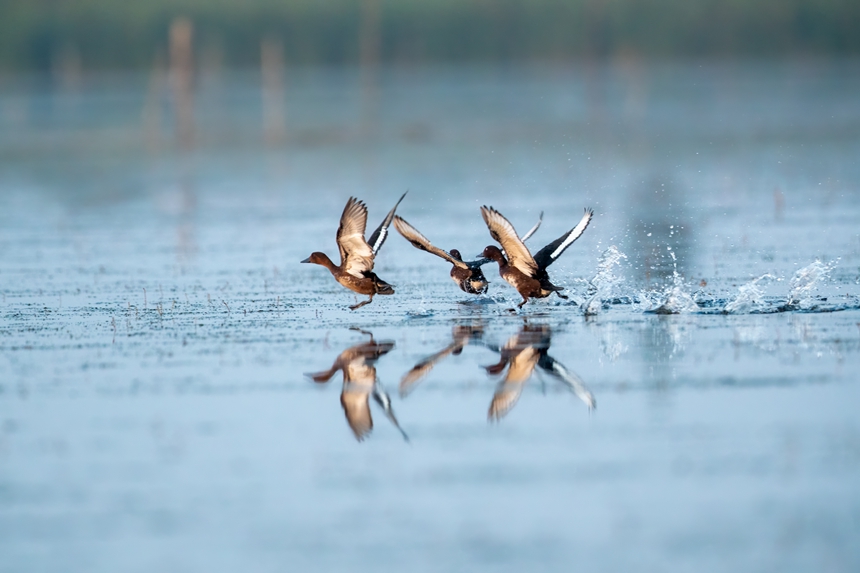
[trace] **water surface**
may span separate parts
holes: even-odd
[[[856,570],[860,561],[860,429],[856,414],[860,352],[860,116],[857,63],[802,62],[790,64],[637,65],[386,70],[370,92],[352,71],[293,70],[285,96],[286,138],[264,145],[258,78],[250,73],[203,75],[197,83],[194,146],[182,149],[174,141],[170,92],[156,77],[127,75],[93,77],[71,90],[41,78],[3,80],[0,99],[0,571],[405,570],[630,570]],[[449,266],[391,234],[375,268],[398,292],[351,313],[356,298],[317,266],[297,264],[315,249],[334,255],[337,219],[350,194],[366,200],[373,227],[407,188],[399,213],[440,246],[476,256],[491,241],[477,207],[493,204],[523,232],[544,212],[544,224],[528,244],[537,249],[573,226],[587,205],[597,213],[587,232],[549,270],[571,299],[549,298],[509,311],[520,299],[488,265],[489,296],[466,296],[447,276]],[[311,380],[349,349],[371,343],[384,347],[359,366],[378,382],[344,388],[342,370],[324,382]],[[342,407],[342,393],[360,410],[366,398],[373,426],[358,442]]]

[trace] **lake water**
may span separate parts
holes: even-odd
[[[860,566],[860,119],[860,63],[811,60],[789,63],[538,66],[384,69],[375,82],[352,70],[287,70],[287,89],[265,110],[256,73],[205,72],[196,81],[193,139],[176,144],[171,91],[160,73],[88,76],[68,86],[39,76],[0,81],[0,571],[281,571],[285,570],[610,571],[856,571]],[[397,290],[352,313],[356,298],[319,266],[297,264],[315,249],[336,255],[334,236],[343,205],[352,194],[367,202],[372,229],[407,188],[399,213],[440,247],[475,255],[492,242],[477,208],[492,204],[524,232],[544,213],[543,225],[528,244],[538,249],[575,225],[586,206],[597,213],[585,234],[549,270],[571,299],[547,298],[510,313],[519,298],[488,264],[489,294],[478,298],[456,289],[445,262],[413,248],[392,230],[375,270]],[[352,365],[378,380],[377,386],[311,380],[353,348]],[[361,418],[367,402],[374,428],[358,442],[344,413]],[[532,375],[520,383],[506,377],[528,352]],[[275,131],[263,131],[262,115],[285,118]]]

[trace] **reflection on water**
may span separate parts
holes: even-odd
[[[468,343],[481,341],[484,333],[483,323],[479,323],[467,325],[454,325],[452,332],[452,342],[443,349],[420,361],[408,372],[403,376],[400,382],[400,396],[404,398],[415,389],[418,384],[433,368],[438,362],[450,355],[460,355]]]
[[[531,377],[536,367],[553,378],[566,386],[591,409],[597,407],[593,395],[578,376],[547,354],[551,340],[551,328],[547,325],[532,325],[527,323],[514,335],[500,349],[492,348],[500,353],[500,362],[485,367],[489,375],[499,375],[507,369],[504,377],[500,382],[494,395],[488,413],[488,419],[499,420],[511,410],[518,400],[525,384]]]
[[[373,423],[369,401],[371,395],[382,408],[386,416],[408,442],[408,437],[400,427],[392,409],[390,397],[378,381],[375,364],[378,359],[392,350],[396,344],[392,341],[375,342],[371,332],[359,331],[371,337],[369,341],[349,347],[340,354],[328,370],[307,374],[316,383],[327,383],[339,369],[343,372],[343,387],[340,400],[348,423],[358,441],[364,440],[372,431]]]
[[[175,104],[164,62],[152,79],[152,102],[141,125],[148,78],[85,79],[73,99],[32,84],[4,83],[0,104],[0,570],[88,571],[163,570],[203,571],[266,570],[286,562],[304,570],[370,569],[366,556],[385,556],[375,569],[516,570],[539,562],[543,570],[565,570],[572,562],[596,570],[751,569],[787,571],[858,570],[860,435],[856,374],[860,358],[860,183],[856,63],[816,71],[807,67],[643,66],[641,98],[624,91],[612,69],[584,80],[580,70],[380,70],[368,116],[358,73],[289,69],[289,130],[281,144],[264,144],[259,76],[233,73],[194,86],[193,146],[183,152],[171,126]],[[476,206],[488,201],[531,223],[540,210],[588,203],[598,214],[583,243],[560,260],[555,273],[573,301],[541,300],[523,309],[530,322],[505,312],[516,292],[501,280],[465,305],[458,291],[405,241],[391,241],[378,264],[398,282],[398,294],[358,315],[342,309],[346,294],[295,270],[309,243],[331,241],[331,222],[319,205],[342,203],[349,194],[378,199],[411,187],[409,210],[433,236],[481,246],[488,237]],[[567,389],[593,408],[593,396],[570,366],[601,396],[601,415],[588,417]],[[396,411],[417,447],[407,448],[380,414],[397,427]],[[584,81],[594,82],[596,111],[584,100]],[[342,370],[342,388],[318,387]],[[378,123],[367,138],[360,125],[372,115]],[[345,331],[353,323],[379,337]],[[536,400],[545,377],[548,398]]]
[[[551,328],[545,324],[531,324],[527,322],[501,347],[484,341],[484,325],[479,322],[467,325],[455,325],[452,330],[452,342],[442,349],[419,362],[402,377],[400,385],[400,395],[405,398],[433,368],[438,363],[449,355],[459,355],[468,344],[478,344],[500,354],[499,363],[483,367],[490,376],[505,375],[498,385],[491,402],[487,418],[496,422],[506,415],[518,401],[524,387],[536,369],[558,381],[568,388],[592,410],[596,405],[594,397],[578,375],[547,354],[552,336]]]

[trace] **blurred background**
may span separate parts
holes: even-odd
[[[587,59],[650,58],[836,56],[856,54],[860,48],[856,27],[860,21],[860,6],[847,0],[760,0],[753,2],[706,0],[684,2],[677,0],[457,0],[416,1],[354,0],[251,0],[246,2],[189,0],[130,3],[113,0],[84,0],[65,2],[42,0],[4,0],[0,25],[0,64],[6,72],[52,71],[62,78],[79,71],[149,69],[156,60],[167,58],[170,28],[181,16],[194,26],[192,44],[201,68],[250,68],[259,66],[262,41],[279,42],[282,55],[290,65],[354,65],[369,59],[405,65],[459,62],[569,61]]]
[[[350,194],[378,200],[408,188],[432,198],[496,199],[515,208],[532,208],[523,191],[545,203],[569,196],[616,214],[643,280],[668,277],[675,268],[692,274],[690,196],[715,200],[717,208],[755,205],[778,216],[809,198],[809,185],[822,186],[814,195],[828,202],[856,181],[855,164],[841,160],[860,136],[860,112],[853,96],[858,80],[860,4],[843,0],[680,1],[642,0],[274,1],[184,0],[173,2],[4,0],[0,6],[0,188],[8,198],[37,191],[49,204],[74,208],[148,197],[158,213],[183,216],[198,213],[201,197],[265,197],[270,204],[290,200],[300,209],[304,195],[340,202]],[[178,252],[194,253],[190,218],[180,225]],[[671,259],[662,246],[671,238],[677,249]],[[472,212],[474,205],[461,202],[458,213]]]
[[[0,0],[0,571],[276,571],[291,570],[498,571],[641,570],[860,571],[860,386],[860,1],[846,0]],[[530,245],[539,247],[575,225],[587,205],[596,211],[589,228],[549,272],[571,298],[530,302],[519,315],[506,312],[518,299],[490,265],[490,296],[466,298],[451,282],[446,265],[391,233],[374,270],[398,290],[353,313],[345,308],[357,301],[319,266],[297,264],[316,249],[334,255],[337,220],[349,195],[366,200],[372,228],[408,188],[398,212],[438,246],[475,256],[491,241],[477,207],[491,203],[522,231],[546,216]],[[353,326],[372,333],[391,350],[379,360],[378,383],[386,385],[409,445],[377,408],[374,434],[359,445],[342,417],[339,379],[316,385],[302,374],[327,369],[339,354],[369,340]],[[500,348],[537,324],[553,359],[580,377],[601,406],[593,412],[556,383],[523,382],[521,402],[502,422],[487,423],[487,406],[497,381],[482,368],[497,361]],[[395,393],[399,379],[440,350],[451,353],[407,400]],[[458,326],[486,332],[486,345],[453,350]]]

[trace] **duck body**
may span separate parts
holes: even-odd
[[[381,279],[373,271],[362,271],[359,276],[349,273],[339,266],[335,265],[325,253],[319,252],[315,252],[302,262],[318,264],[327,268],[338,283],[347,288],[359,294],[372,296],[377,294],[386,295],[391,295],[395,292],[393,286]]]
[[[480,259],[475,261],[463,262],[459,250],[453,249],[450,252],[451,257],[463,263],[465,267],[454,264],[451,269],[450,274],[453,281],[458,285],[460,289],[467,293],[476,295],[485,293],[488,289],[489,284],[480,266],[490,261],[487,259]]]
[[[336,266],[326,254],[318,251],[313,253],[300,263],[312,263],[326,267],[339,284],[359,294],[367,295],[371,297],[366,301],[350,306],[350,310],[355,310],[371,302],[375,294],[388,295],[394,294],[394,286],[379,278],[373,271],[375,257],[388,235],[388,228],[395,215],[395,211],[407,193],[404,193],[379,226],[367,241],[364,236],[367,219],[367,209],[363,202],[351,196],[343,211],[336,237],[341,257],[341,264]]]
[[[509,263],[501,251],[501,250],[494,246],[487,246],[483,252],[483,256],[498,263],[500,276],[518,291],[524,300],[519,306],[524,305],[531,298],[545,298],[560,288],[550,284],[547,276],[546,281],[551,288],[545,288],[541,281],[536,277],[526,273]]]
[[[450,277],[458,286],[462,290],[467,293],[479,295],[487,292],[489,283],[481,268],[485,264],[489,263],[491,259],[483,258],[473,261],[463,261],[461,254],[456,248],[447,251],[435,246],[413,226],[400,216],[395,216],[394,225],[400,234],[416,248],[435,255],[451,263]],[[524,235],[522,240],[526,240],[540,227],[543,214],[542,212],[538,223]]]
[[[481,206],[481,212],[492,237],[501,245],[505,252],[493,245],[487,246],[481,255],[498,263],[500,276],[515,288],[524,299],[518,305],[519,309],[532,298],[546,298],[555,292],[560,298],[567,299],[559,292],[564,288],[555,285],[551,282],[546,269],[584,232],[593,216],[593,210],[587,209],[578,224],[572,229],[540,250],[533,256],[517,234],[512,224],[500,213],[491,207]]]
[[[392,409],[390,398],[377,381],[376,361],[393,349],[396,344],[392,341],[375,342],[371,333],[369,341],[348,348],[339,355],[327,371],[305,374],[317,383],[326,383],[340,370],[343,375],[343,384],[340,400],[348,424],[357,440],[362,442],[374,428],[369,403],[370,396],[382,407],[385,414],[408,442],[408,438],[399,425]]]

